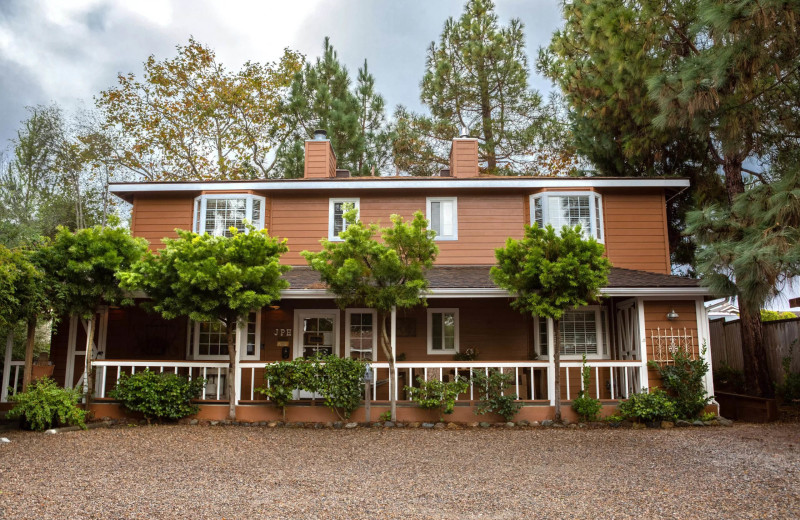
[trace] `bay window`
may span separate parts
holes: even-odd
[[[563,226],[574,227],[579,224],[585,236],[594,238],[601,242],[604,241],[602,210],[602,199],[599,194],[592,192],[547,192],[531,196],[531,224],[536,224],[540,227],[550,225],[559,232]]]
[[[214,236],[231,236],[230,228],[234,228],[241,232],[246,232],[245,222],[250,222],[257,230],[264,229],[265,197],[245,194],[220,194],[218,195],[205,195],[195,198],[194,205],[194,222],[193,231],[200,234],[207,233]]]

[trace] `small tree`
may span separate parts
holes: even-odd
[[[228,390],[230,399],[229,418],[235,420],[236,363],[238,352],[233,336],[239,319],[255,309],[259,309],[279,299],[281,290],[288,287],[288,282],[280,277],[291,268],[279,264],[280,256],[288,250],[285,240],[280,241],[270,236],[266,230],[256,231],[251,225],[244,234],[231,227],[231,237],[204,235],[178,230],[179,239],[163,239],[165,246],[158,254],[148,253],[128,271],[120,274],[123,286],[131,290],[140,289],[145,291],[152,300],[147,306],[169,320],[184,315],[195,321],[219,321],[226,326],[229,358]]]
[[[555,419],[561,421],[560,374],[560,361],[561,339],[559,321],[566,311],[587,304],[599,297],[599,289],[607,284],[607,277],[611,264],[604,256],[604,247],[593,238],[585,238],[579,227],[571,228],[565,226],[559,233],[549,225],[544,229],[535,226],[526,226],[524,238],[520,240],[508,238],[505,248],[496,249],[497,266],[492,267],[491,274],[494,282],[515,296],[512,306],[522,312],[553,320],[555,345],[552,354],[555,366],[553,386],[555,394]]]
[[[55,307],[59,314],[75,314],[88,320],[86,351],[86,368],[85,375],[86,401],[88,406],[93,390],[92,365],[92,347],[97,313],[101,304],[121,304],[130,303],[116,276],[118,272],[127,269],[142,256],[148,245],[144,239],[132,237],[128,230],[120,228],[104,228],[98,226],[72,232],[60,226],[52,243],[38,250],[35,256],[37,264],[45,266],[48,273],[48,290],[52,291]]]
[[[32,250],[10,250],[0,244],[0,328],[9,328],[18,322],[24,320],[27,326],[27,332],[23,381],[23,392],[27,389],[32,377],[32,370],[36,327],[39,317],[49,314],[50,306],[46,288],[45,273],[32,262]]]
[[[337,304],[342,308],[350,306],[364,306],[376,309],[380,331],[380,345],[389,365],[390,374],[394,374],[395,359],[390,347],[387,320],[393,308],[410,308],[426,303],[424,295],[428,287],[428,282],[424,276],[425,269],[431,267],[439,250],[433,239],[436,232],[427,229],[428,224],[421,212],[416,212],[412,221],[407,223],[398,215],[391,215],[392,227],[379,228],[377,224],[365,224],[357,220],[357,210],[351,209],[343,215],[349,224],[346,230],[340,233],[341,242],[321,241],[324,250],[317,253],[306,251],[301,252],[313,269],[318,271],[322,280],[336,297]],[[396,421],[395,381],[392,377],[389,390],[391,419]]]

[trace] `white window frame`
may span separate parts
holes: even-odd
[[[460,333],[459,310],[458,308],[427,308],[427,354],[432,355],[452,355],[460,351]],[[454,328],[455,332],[454,343],[454,349],[450,350],[444,349],[433,349],[432,320],[433,313],[452,313],[454,316]]]
[[[351,336],[351,318],[352,314],[371,314],[372,316],[373,329],[372,348],[372,356],[371,361],[373,362],[377,361],[377,340],[379,332],[379,325],[377,321],[377,312],[375,309],[363,308],[349,308],[345,310],[345,341],[344,358],[350,358],[351,354],[351,346],[350,342]]]
[[[360,212],[360,198],[354,197],[348,197],[344,198],[329,198],[329,215],[328,238],[329,241],[344,241],[339,236],[334,234],[334,222],[335,224],[334,214],[335,204],[340,203],[352,203],[355,209]],[[346,230],[349,225],[345,219],[343,219],[345,225],[342,231]]]
[[[437,241],[453,241],[458,240],[458,212],[457,197],[428,197],[426,200],[426,217],[428,221],[428,230],[432,229],[431,225],[432,223],[431,212],[432,202],[451,202],[453,209],[453,233],[450,235],[441,235],[437,234],[434,239]]]
[[[237,326],[235,339],[239,353],[239,360],[250,360],[259,361],[261,356],[261,310],[255,310],[256,318],[255,343],[254,354],[250,355],[246,355],[247,327],[247,323],[238,322]],[[219,355],[203,355],[199,354],[199,346],[200,326],[201,322],[197,321],[190,322],[191,338],[191,357],[195,360],[229,360],[229,354]]]
[[[548,213],[548,209],[547,198],[552,197],[581,196],[585,196],[589,198],[590,206],[590,230],[582,230],[586,236],[591,236],[601,243],[605,242],[604,216],[603,214],[602,195],[592,191],[548,191],[530,196],[529,221],[532,226],[535,222],[535,206],[536,200],[542,200],[542,219],[544,227],[550,224],[550,217]]]
[[[192,232],[202,234],[206,232],[205,226],[207,214],[207,201],[212,199],[219,200],[246,200],[246,215],[245,219],[254,226],[256,230],[264,229],[266,209],[266,198],[260,196],[249,194],[206,194],[194,198],[193,216],[193,225]],[[256,222],[252,219],[254,199],[261,201],[261,213],[260,217]]]
[[[598,343],[598,349],[596,354],[586,354],[587,360],[601,360],[610,358],[610,349],[607,341],[606,330],[608,326],[608,312],[605,313],[605,319],[602,311],[602,306],[598,305],[582,306],[573,311],[582,312],[593,311],[595,315],[596,331]],[[553,320],[538,317],[534,321],[534,334],[536,350],[539,359],[549,360],[552,348],[555,344],[555,340],[552,334],[555,332]],[[547,327],[549,343],[546,354],[543,352],[540,327]],[[565,354],[561,353],[560,359],[565,360],[581,360],[583,355]]]

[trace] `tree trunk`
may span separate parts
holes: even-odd
[[[25,392],[32,379],[33,357],[34,351],[36,327],[37,321],[35,317],[29,319],[27,322],[27,333],[26,342],[25,361],[23,379],[23,386],[22,391]]]
[[[745,191],[744,183],[742,177],[742,161],[732,157],[724,157],[723,168],[725,176],[725,186],[729,204],[732,205],[735,197]]]
[[[383,352],[388,361],[390,378],[389,390],[390,412],[392,421],[396,421],[396,393],[395,388],[397,382],[394,376],[395,370],[395,360],[392,354],[389,336],[387,330],[386,321],[390,314],[379,310],[378,315],[378,320],[380,324],[380,341]]]
[[[767,364],[766,351],[763,340],[763,331],[760,316],[760,310],[750,310],[739,297],[742,350],[744,366],[745,380],[748,390],[755,391],[758,396],[770,398],[774,396],[774,390]]]
[[[229,319],[226,324],[227,338],[227,342],[229,354],[229,369],[227,379],[228,384],[229,410],[228,419],[232,421],[236,420],[236,380],[238,375],[236,369],[238,351],[236,343],[234,340],[234,332],[238,324],[238,319]]]
[[[561,380],[560,375],[560,347],[561,343],[559,323],[559,319],[553,319],[554,337],[554,348],[552,353],[554,365],[554,380],[553,382],[554,388],[555,422],[561,422],[561,391],[560,384]]]
[[[86,390],[85,397],[86,409],[88,410],[91,403],[92,395],[94,390],[93,385],[93,367],[92,363],[93,349],[92,351],[94,333],[96,318],[96,314],[93,312],[88,324],[87,335],[85,359],[85,363],[84,386]]]

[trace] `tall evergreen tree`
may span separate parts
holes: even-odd
[[[284,177],[292,178],[303,177],[303,141],[311,138],[315,129],[326,129],[337,159],[337,167],[350,170],[354,175],[369,175],[374,167],[377,174],[389,164],[390,131],[386,121],[384,100],[374,89],[374,77],[368,72],[366,60],[363,68],[359,69],[357,83],[353,86],[347,69],[339,60],[337,53],[326,36],[324,40],[323,54],[313,64],[309,63],[294,77],[289,98],[283,109],[290,119],[290,123],[296,130],[292,138],[278,152],[278,169]]]
[[[446,21],[438,44],[432,42],[427,53],[425,74],[421,84],[421,99],[431,112],[430,117],[410,113],[400,106],[395,115],[399,128],[395,151],[398,167],[414,174],[429,174],[448,164],[449,140],[460,135],[462,127],[468,128],[471,135],[479,139],[479,151],[482,171],[490,173],[516,174],[533,173],[536,165],[535,156],[543,152],[540,141],[545,118],[541,96],[528,86],[528,66],[522,21],[513,18],[506,27],[499,25],[492,0],[469,0],[459,20],[450,18]]]

